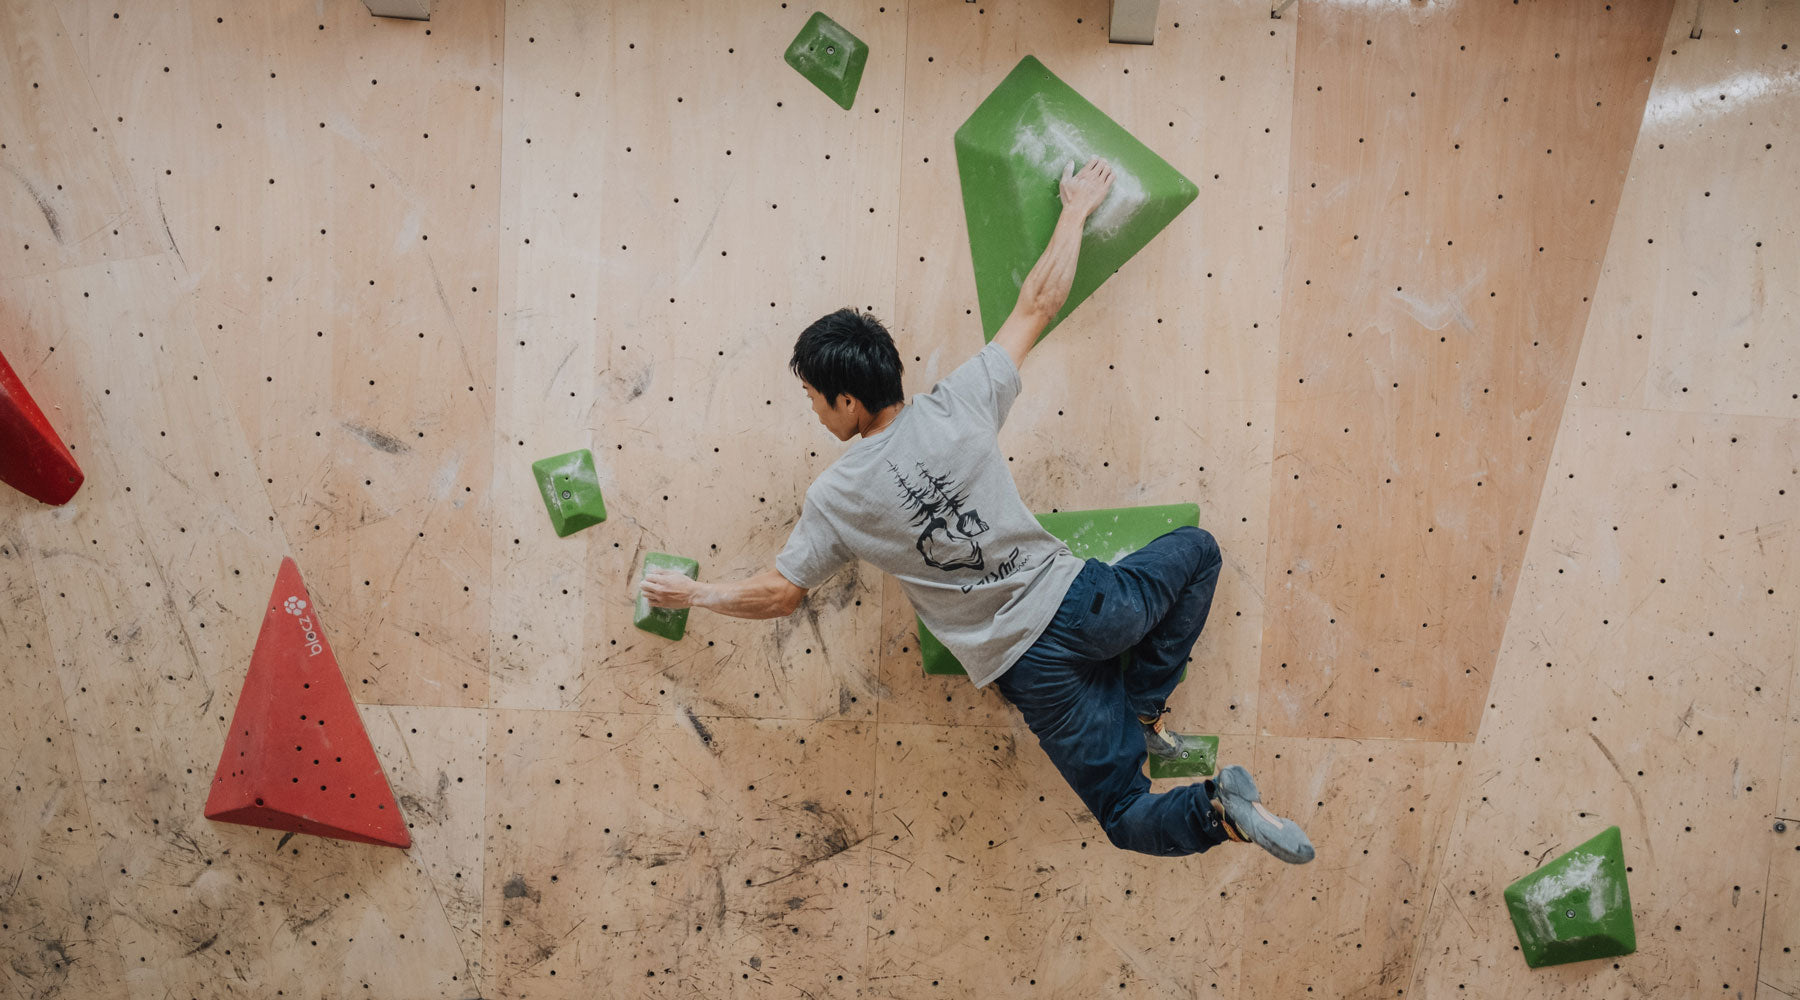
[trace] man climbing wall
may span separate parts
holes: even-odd
[[[774,569],[735,583],[701,583],[667,570],[647,573],[641,591],[653,607],[698,607],[745,619],[787,616],[813,588],[858,557],[897,577],[922,621],[964,665],[978,688],[992,683],[1016,706],[1048,755],[1118,847],[1158,856],[1192,855],[1228,840],[1256,843],[1286,862],[1305,863],[1315,851],[1300,827],[1265,810],[1248,771],[1229,765],[1213,780],[1152,794],[1142,766],[1146,753],[1177,759],[1188,747],[1161,720],[1207,617],[1222,560],[1214,538],[1196,527],[1179,527],[1115,563],[1079,559],[1037,522],[1020,498],[996,439],[1018,391],[1023,360],[1069,297],[1086,223],[1113,187],[1112,167],[1097,158],[1077,173],[1065,165],[1060,185],[1063,209],[1048,247],[1023,283],[1014,311],[985,348],[909,405],[902,397],[902,363],[890,335],[874,318],[847,308],[819,319],[800,334],[791,362],[820,420],[841,442],[860,437],[807,491],[801,516]],[[1119,656],[1132,651],[1132,668],[1120,671]]]

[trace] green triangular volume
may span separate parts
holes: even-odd
[[[1077,271],[1067,303],[1045,330],[1046,334],[1159,233],[1198,195],[1195,185],[1033,58],[1027,55],[956,131],[955,144],[985,339],[991,340],[1016,303],[1023,280],[1048,244],[1061,210],[1059,183],[1065,163],[1079,169],[1095,155],[1107,159],[1116,172],[1112,191],[1087,223]]]
[[[1520,948],[1530,968],[1630,954],[1635,950],[1635,932],[1619,827],[1612,827],[1509,886],[1504,894],[1520,943]]]
[[[784,56],[786,62],[843,108],[848,111],[853,105],[869,52],[868,46],[853,34],[821,12],[816,12],[790,44]]]

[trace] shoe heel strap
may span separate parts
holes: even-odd
[[[1221,811],[1219,815],[1219,821],[1229,839],[1238,842],[1250,843],[1249,839]]]

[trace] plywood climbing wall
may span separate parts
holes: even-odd
[[[70,505],[0,500],[0,995],[28,997],[1091,997],[1781,996],[1800,993],[1800,726],[1791,707],[1800,583],[1792,526],[1800,488],[1800,204],[1791,181],[1800,104],[1800,15],[1782,3],[1162,3],[1154,46],[1109,44],[1107,2],[848,2],[822,10],[871,46],[853,109],[843,110],[781,59],[814,7],[729,1],[438,3],[429,22],[373,18],[361,2],[0,1],[0,346],[88,475]],[[846,304],[871,310],[895,332],[910,393],[925,392],[983,345],[952,135],[1023,56],[1032,55],[1199,186],[1199,198],[1034,350],[1000,445],[1026,504],[1039,512],[1194,502],[1225,556],[1211,618],[1173,705],[1180,728],[1220,734],[1222,760],[1250,766],[1271,805],[1307,825],[1319,858],[1293,869],[1247,847],[1163,860],[1117,852],[997,693],[921,672],[912,609],[896,584],[865,564],[845,569],[784,620],[746,621],[695,611],[679,644],[632,628],[632,577],[652,550],[698,559],[702,580],[737,580],[771,567],[810,484],[844,449],[817,422],[786,361],[804,325]],[[200,814],[281,558],[297,560],[410,832],[406,852],[206,821]],[[1612,824],[1622,830],[1640,950],[1615,960],[1528,970],[1500,898],[1506,884]],[[545,518],[530,463],[585,447],[593,452],[610,519],[562,539]]]

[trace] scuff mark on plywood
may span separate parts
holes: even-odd
[[[534,902],[541,902],[541,895],[530,887],[521,874],[513,874],[503,886],[503,898],[508,899],[524,898]]]
[[[385,433],[350,422],[343,422],[341,426],[373,448],[388,454],[405,454],[410,450],[409,446],[399,439]]]
[[[1433,331],[1441,331],[1453,321],[1465,331],[1474,332],[1474,323],[1467,310],[1465,300],[1487,277],[1484,269],[1475,274],[1469,281],[1442,297],[1428,301],[1424,296],[1397,290],[1392,295],[1414,320],[1426,329]]]

